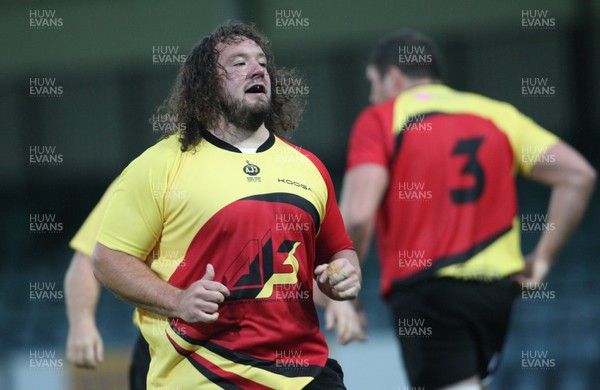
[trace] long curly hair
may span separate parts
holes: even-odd
[[[163,138],[178,134],[182,152],[192,150],[201,141],[203,132],[216,127],[222,114],[223,89],[219,73],[219,52],[216,48],[219,43],[228,44],[244,39],[250,39],[260,46],[265,54],[267,62],[266,68],[271,80],[271,112],[265,121],[265,126],[273,133],[287,139],[299,124],[305,105],[304,97],[286,90],[276,89],[277,80],[293,79],[297,82],[303,83],[295,70],[276,67],[268,39],[259,32],[255,25],[232,21],[217,28],[215,32],[205,37],[193,48],[180,69],[176,81],[164,103],[157,110],[158,117],[175,118],[177,123]]]

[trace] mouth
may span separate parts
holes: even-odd
[[[265,94],[266,92],[265,86],[261,84],[255,84],[245,90],[245,93],[256,94]]]

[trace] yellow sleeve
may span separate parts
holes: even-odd
[[[113,196],[104,216],[97,239],[102,244],[111,249],[126,253],[139,259],[145,260],[160,238],[163,224],[163,195],[168,187],[168,174],[178,150],[177,144],[172,148],[174,136],[150,148],[131,163],[122,173],[117,183]]]
[[[115,179],[110,185],[105,192],[98,203],[91,212],[70,242],[69,245],[73,250],[80,252],[90,257],[92,256],[97,237],[103,217],[107,208],[115,188],[117,180]]]
[[[534,165],[553,162],[553,156],[546,154],[548,149],[560,141],[558,137],[542,127],[528,117],[515,110],[515,129],[517,133],[517,145],[513,144],[513,149],[516,160],[518,171],[525,176],[529,175]]]

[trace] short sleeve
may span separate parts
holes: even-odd
[[[391,129],[387,128],[385,119],[382,115],[382,106],[372,106],[361,113],[352,127],[348,148],[346,170],[347,171],[361,164],[370,163],[378,164],[387,167],[389,163],[390,155],[389,141],[387,137],[391,137]],[[391,126],[391,111],[390,114],[390,122],[389,126]]]
[[[74,250],[84,254],[90,257],[92,256],[98,233],[105,213],[116,186],[117,180],[115,179],[106,190],[100,200],[86,219],[68,245]]]
[[[122,172],[103,220],[97,241],[111,249],[123,252],[140,259],[145,260],[158,241],[162,232],[163,222],[163,195],[168,185],[169,159],[158,152],[156,146],[147,151],[135,160]]]
[[[347,249],[354,250],[353,245],[345,229],[344,223],[336,200],[335,192],[331,178],[323,164],[317,160],[316,165],[320,172],[326,184],[328,196],[326,205],[325,214],[316,239],[316,257],[315,266],[328,262],[335,253]]]

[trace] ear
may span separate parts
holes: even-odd
[[[407,79],[403,72],[396,66],[390,66],[386,74],[386,77],[390,78],[390,82],[394,89],[399,92],[405,88],[407,81]]]

